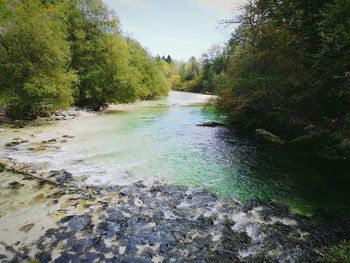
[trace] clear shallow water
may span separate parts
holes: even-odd
[[[1,135],[0,143],[4,144],[14,137],[38,141],[56,138],[58,148],[40,152],[31,152],[25,144],[16,151],[1,149],[1,156],[8,156],[23,161],[43,163],[50,169],[65,169],[77,176],[86,177],[86,184],[127,184],[141,179],[147,181],[157,180],[199,188],[205,188],[222,196],[231,196],[240,200],[256,198],[276,200],[290,204],[294,210],[309,213],[322,209],[339,213],[349,213],[350,181],[346,167],[316,161],[292,152],[286,151],[283,147],[261,144],[237,131],[223,127],[210,128],[196,126],[197,124],[213,120],[224,121],[225,117],[216,115],[212,109],[197,105],[204,102],[209,97],[188,93],[172,92],[169,97],[127,106],[118,107],[119,111],[101,115],[94,115],[69,121],[62,121],[50,125],[14,130],[6,130]],[[75,136],[66,143],[60,143],[58,139],[67,134]]]

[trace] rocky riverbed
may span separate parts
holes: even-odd
[[[126,111],[117,116],[106,114],[95,119],[94,114],[74,111],[62,112],[41,121],[25,123],[11,123],[1,126],[0,185],[0,262],[186,262],[318,262],[325,249],[350,238],[350,221],[323,214],[307,217],[291,213],[288,206],[272,201],[251,200],[243,203],[231,198],[221,198],[208,191],[163,183],[161,175],[138,177],[126,165],[142,160],[157,160],[156,170],[161,174],[168,172],[169,163],[165,162],[163,168],[157,156],[183,156],[175,159],[170,163],[180,163],[181,167],[177,175],[184,175],[183,167],[196,166],[201,169],[192,169],[188,176],[210,168],[207,163],[215,164],[217,160],[208,158],[217,155],[219,160],[229,160],[233,156],[242,156],[229,170],[244,170],[240,164],[248,160],[254,160],[254,151],[241,140],[232,137],[233,148],[250,150],[234,152],[228,155],[222,155],[222,150],[229,146],[218,136],[224,129],[221,122],[217,122],[188,107],[163,109],[163,104],[158,108],[143,108]],[[250,183],[255,177],[251,174],[230,174],[228,178],[235,176],[241,180],[248,180],[250,188],[266,182],[260,173],[258,182]],[[223,171],[215,167],[215,181],[222,177]],[[192,141],[192,148],[180,148],[177,153],[175,145],[186,145]],[[95,159],[107,161],[98,164],[96,170],[92,164]],[[118,163],[129,150],[131,158]],[[279,175],[273,182],[281,178],[288,181],[288,177]],[[192,156],[184,155],[190,150],[196,150]],[[206,151],[203,159],[193,159]],[[173,128],[176,122],[183,123],[178,127]],[[152,148],[160,143],[164,148]],[[267,161],[263,158],[258,169]],[[177,100],[166,104],[177,105]],[[162,143],[170,141],[169,148]],[[144,147],[149,149],[141,156]],[[211,177],[204,177],[204,183]],[[154,138],[147,143],[146,138]],[[79,116],[93,118],[75,118]],[[189,115],[185,120],[180,118]],[[240,184],[236,180],[235,187]]]
[[[240,203],[230,198],[219,198],[206,190],[195,190],[185,187],[168,185],[157,182],[147,184],[141,181],[125,186],[103,187],[85,185],[78,182],[66,171],[51,171],[39,174],[36,167],[27,163],[19,163],[12,159],[2,158],[0,162],[2,167],[1,172],[0,258],[0,262],[27,262],[34,259],[44,262],[317,262],[322,250],[350,237],[350,226],[349,222],[333,218],[315,216],[311,218],[291,214],[287,206],[270,201],[260,201],[256,200]]]

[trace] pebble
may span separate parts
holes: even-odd
[[[53,254],[58,256],[54,262],[152,262],[156,259],[165,262],[317,262],[317,250],[331,246],[344,239],[350,239],[350,225],[348,221],[332,218],[308,218],[290,213],[288,207],[271,201],[252,200],[240,204],[229,198],[222,199],[205,190],[190,190],[186,187],[158,184],[148,187],[140,181],[133,185],[109,187],[97,186],[76,186],[62,187],[60,191],[48,196],[41,196],[39,200],[49,198],[54,201],[62,197],[61,208],[65,210],[57,220],[56,225],[30,245],[30,250],[21,249],[21,253],[14,254],[13,258],[5,258],[4,262],[27,262],[30,254],[42,262],[51,262]],[[71,175],[64,170],[50,172],[52,179]],[[20,231],[29,232],[35,224],[29,224],[21,227]]]

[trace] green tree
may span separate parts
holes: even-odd
[[[162,70],[166,78],[170,84],[170,87],[175,89],[181,86],[181,82],[177,64],[173,62],[169,63],[165,61],[161,60],[156,60],[159,68]]]
[[[316,69],[319,62],[319,53],[323,56],[322,45],[322,39],[319,33],[319,25],[323,22],[322,13],[329,0],[308,1],[292,0],[286,1],[258,0],[249,2],[245,9],[245,13],[239,19],[239,26],[234,33],[230,42],[229,61],[230,88],[225,91],[221,101],[224,108],[231,109],[231,113],[238,116],[249,116],[261,122],[246,122],[254,126],[264,124],[270,129],[277,131],[278,127],[288,127],[284,121],[292,115],[303,117],[305,112],[311,117],[316,118],[321,117],[319,113],[329,114],[330,110],[321,100],[323,96],[321,91],[323,85],[319,82],[324,78]],[[287,118],[280,118],[283,114]],[[273,121],[275,115],[277,122]]]
[[[202,93],[208,93],[215,94],[220,90],[225,87],[227,80],[227,75],[225,71],[226,69],[226,57],[224,52],[222,48],[217,45],[213,45],[207,52],[202,55],[202,65],[200,73],[195,84],[190,91]]]
[[[350,94],[350,63],[348,58],[350,54],[350,0],[321,0],[313,1],[291,0],[284,1],[264,0],[250,0],[246,6],[243,14],[238,18],[225,22],[237,25],[228,44],[228,50],[226,60],[226,71],[228,78],[224,88],[220,90],[219,107],[227,113],[235,124],[248,128],[264,128],[290,139],[306,134],[305,126],[310,123],[322,128],[326,132],[312,143],[314,147],[322,147],[321,151],[340,152],[350,152],[346,144],[346,139],[350,134],[349,126]]]
[[[171,64],[172,63],[172,59],[170,55],[169,54],[165,60],[168,64]]]
[[[1,21],[0,46],[0,104],[8,106],[8,113],[15,118],[33,118],[41,114],[53,111],[57,109],[69,106],[72,102],[71,87],[76,77],[69,68],[70,58],[69,44],[66,40],[66,35],[64,30],[64,26],[58,16],[57,10],[53,8],[47,9],[41,5],[40,1],[36,0],[30,0],[22,2],[12,1],[0,3],[2,18],[5,13],[7,17]]]
[[[128,102],[134,100],[134,94],[127,80],[128,55],[127,44],[120,34],[119,25],[119,20],[105,6],[100,0],[79,0],[71,3],[69,10],[68,17],[72,55],[72,61],[71,66],[79,74],[79,82],[75,96],[76,104],[81,107],[88,107],[97,110],[109,103]]]
[[[170,86],[169,79],[166,78],[165,74],[160,65],[162,62],[162,60],[158,61],[150,57],[144,48],[138,43],[132,39],[128,39],[129,56],[130,76],[130,80],[131,86],[135,88],[136,92],[136,97],[140,99],[145,99],[150,98],[157,95],[165,95],[169,92]]]
[[[321,22],[318,23],[318,29],[320,33],[320,50],[316,56],[315,69],[319,78],[318,84],[321,91],[318,94],[318,101],[326,108],[324,111],[328,116],[344,118],[344,112],[350,112],[350,59],[350,0],[339,0],[325,6],[321,13]]]

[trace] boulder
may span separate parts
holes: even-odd
[[[214,122],[216,121],[212,121],[210,122],[206,122],[201,124],[197,124],[197,126],[204,127],[212,127],[225,126],[225,125],[224,123]]]
[[[6,143],[5,146],[7,148],[12,148],[17,146],[22,143],[17,141],[11,141],[13,142]]]
[[[55,171],[53,170],[49,172],[49,177],[54,177],[58,183],[62,185],[63,184],[69,182],[73,180],[73,175],[65,170]]]
[[[285,144],[285,141],[283,140],[279,137],[263,129],[256,129],[255,133],[257,138],[262,141],[268,142],[276,144]]]

